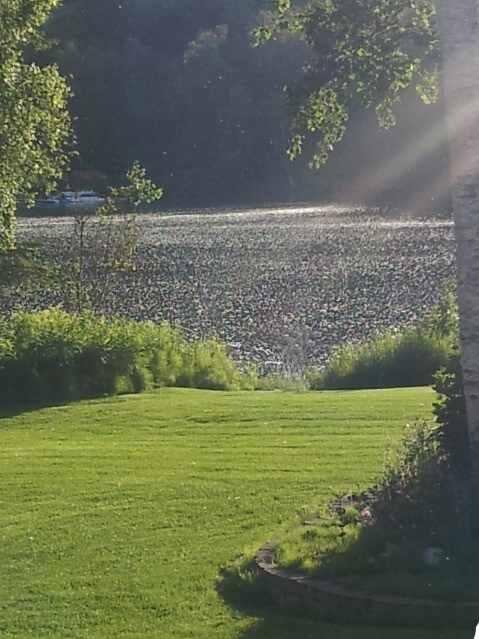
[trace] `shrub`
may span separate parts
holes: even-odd
[[[470,468],[470,455],[467,425],[466,409],[463,385],[463,381],[459,354],[454,354],[450,359],[447,366],[436,373],[434,388],[437,394],[437,400],[434,406],[434,412],[440,428],[444,448],[448,455],[454,472],[460,474],[467,474]]]
[[[180,385],[214,389],[237,389],[247,383],[246,377],[238,371],[222,346],[213,340],[187,343],[179,332],[165,323],[158,326],[150,322],[135,322],[130,320],[97,318],[87,312],[72,316],[56,308],[36,313],[21,313],[0,323],[0,402],[40,403],[62,400],[68,400],[130,392],[139,392],[159,385]]]
[[[438,425],[425,422],[407,427],[404,440],[395,452],[386,460],[383,475],[376,490],[379,501],[373,506],[379,524],[390,530],[388,537],[390,541],[402,541],[407,537],[416,544],[437,545],[446,545],[451,542],[451,523],[456,517],[456,502],[457,492],[448,457],[443,445],[441,431]],[[394,539],[394,533],[398,538]]]
[[[418,327],[408,329],[402,333],[391,333],[380,334],[368,341],[355,346],[344,345],[337,350],[331,362],[323,372],[313,368],[307,372],[307,378],[310,388],[314,390],[333,389],[348,389],[394,387],[427,385],[432,383],[437,370],[446,366],[457,344],[458,326],[458,313],[454,284],[447,284],[443,297],[429,314],[425,316]]]
[[[427,331],[444,337],[448,337],[454,341],[457,341],[458,329],[458,311],[455,281],[452,281],[447,284],[442,298],[435,306],[429,314],[424,317],[421,323],[421,327]]]
[[[452,347],[450,338],[419,329],[407,329],[404,333],[396,335],[390,333],[379,335],[368,342],[357,346],[343,346],[339,348],[329,366],[323,371],[309,371],[307,377],[310,387],[315,390],[332,389],[349,389],[395,387],[426,385],[432,383],[435,372],[447,362],[450,356]]]
[[[240,390],[242,376],[232,361],[227,355],[224,346],[211,338],[193,343],[185,352],[182,370],[178,378],[178,385],[204,389],[227,390]]]
[[[473,600],[479,592],[477,538],[479,533],[478,490],[476,482],[458,470],[448,451],[443,427],[439,424],[424,423],[408,429],[406,436],[393,458],[388,460],[382,477],[375,490],[376,500],[370,507],[377,523],[374,530],[365,528],[359,540],[376,555],[377,570],[390,570],[394,556],[402,549],[408,549],[409,558],[403,558],[403,568],[415,575],[422,575],[426,586],[432,582],[430,565],[434,566],[436,586],[439,593],[441,588],[459,597],[470,596]],[[438,565],[425,562],[425,548],[439,548]],[[390,551],[384,557],[384,550],[388,546]],[[383,544],[378,543],[378,539],[383,539]]]

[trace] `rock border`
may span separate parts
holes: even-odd
[[[350,591],[341,586],[319,579],[283,569],[273,565],[272,556],[280,540],[276,539],[265,543],[254,556],[255,565],[269,587],[273,599],[277,605],[289,608],[292,613],[305,614],[331,622],[355,625],[416,626],[438,627],[447,626],[475,628],[479,618],[479,602],[474,601],[454,603],[392,595],[376,595],[361,591]]]

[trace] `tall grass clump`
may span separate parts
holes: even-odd
[[[108,320],[96,317],[87,311],[73,316],[56,308],[44,311],[31,313],[24,312],[0,322],[0,401],[4,403],[39,403],[142,391],[158,386],[186,386],[213,389],[236,389],[242,387],[245,379],[228,357],[223,346],[212,340],[207,340],[188,343],[178,330],[172,328],[166,323],[156,325],[150,322],[138,322],[122,319]]]
[[[309,371],[307,375],[310,387],[315,390],[322,390],[399,387],[427,385],[432,383],[437,370],[446,366],[457,343],[457,312],[454,291],[448,288],[443,298],[430,315],[426,316],[418,327],[408,329],[401,333],[386,333],[377,335],[370,340],[356,346],[344,345],[337,350],[331,362],[324,371]]]

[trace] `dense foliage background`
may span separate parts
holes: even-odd
[[[399,108],[396,128],[381,133],[373,114],[366,115],[360,104],[353,111],[348,134],[320,173],[309,171],[306,158],[290,163],[285,152],[290,134],[288,109],[283,88],[294,85],[311,53],[305,43],[288,34],[279,35],[265,46],[253,48],[252,28],[267,21],[267,0],[166,0],[162,3],[149,0],[65,0],[48,25],[48,34],[57,41],[49,50],[35,55],[42,62],[56,62],[68,78],[75,94],[70,103],[78,140],[79,155],[68,178],[71,187],[97,187],[113,182],[136,160],[144,164],[157,182],[165,187],[164,207],[334,199],[346,201],[384,202],[428,210],[440,208],[446,201],[441,185],[445,183],[446,159],[441,104],[425,107],[415,95],[406,96]]]

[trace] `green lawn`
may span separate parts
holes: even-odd
[[[230,608],[214,590],[219,569],[245,550],[250,551],[288,527],[302,505],[314,505],[328,500],[336,493],[367,486],[380,468],[385,442],[399,438],[403,424],[430,414],[433,391],[421,389],[294,394],[280,393],[219,393],[166,388],[155,393],[83,403],[22,413],[0,420],[0,636],[4,639],[33,637],[63,639],[304,639],[311,637],[325,639],[462,639],[459,633],[341,627],[285,617],[280,612],[258,610],[255,616]],[[472,632],[462,637],[472,639]]]

